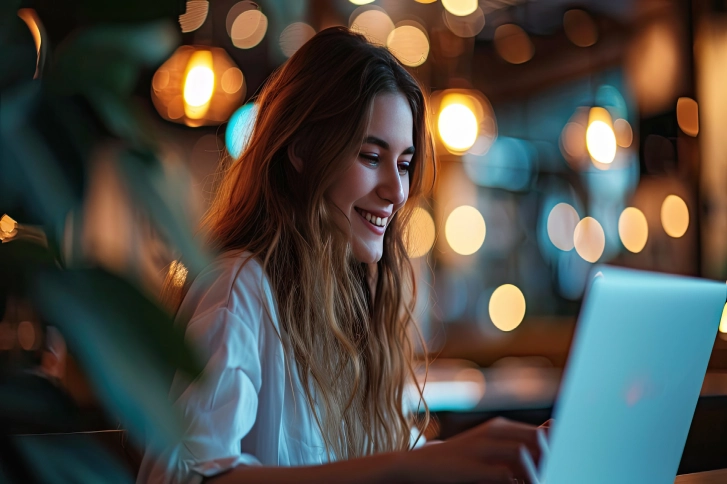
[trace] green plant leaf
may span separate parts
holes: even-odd
[[[87,95],[108,129],[114,135],[129,142],[133,147],[140,149],[156,145],[156,140],[153,136],[154,132],[148,125],[147,117],[137,110],[135,105],[126,101],[121,97],[107,91],[93,89],[88,91]]]
[[[93,433],[77,433],[73,434],[56,434],[16,436],[11,439],[25,458],[37,478],[37,482],[52,484],[58,483],[109,484],[128,484],[133,482],[133,477],[128,469],[126,468],[104,448]]]
[[[39,101],[39,83],[28,83],[20,88],[12,90],[12,96],[3,97],[3,108],[0,112],[0,142],[3,147],[3,155],[0,159],[0,189],[7,184],[12,184],[16,193],[22,194],[24,207],[46,226],[55,227],[63,221],[68,211],[79,202],[80,194],[73,189],[61,163],[42,135],[29,123]]]
[[[167,396],[175,370],[185,371],[194,379],[202,370],[193,352],[185,345],[183,330],[174,326],[169,315],[123,279],[98,269],[70,271],[47,271],[35,279],[34,296],[42,315],[48,322],[60,328],[67,340],[70,349],[82,363],[99,396],[107,407],[120,417],[124,425],[140,443],[146,435],[151,445],[175,442],[179,438],[181,416],[173,411]]]
[[[59,47],[55,56],[55,61],[46,78],[58,89],[68,93],[83,93],[89,88],[98,89],[106,89],[119,94],[129,94],[136,81],[140,67],[157,65],[167,58],[179,42],[180,38],[179,29],[166,20],[142,25],[129,26],[119,25],[109,25],[99,26],[82,31]]]
[[[0,419],[4,419],[3,430],[11,434],[62,432],[69,432],[83,427],[83,417],[72,397],[63,391],[46,378],[30,373],[17,372],[4,376],[0,382]]]
[[[136,23],[165,18],[170,19],[175,19],[185,11],[185,0],[125,0],[121,2],[106,2],[94,0],[76,0],[78,14],[85,19],[95,22],[132,22]]]

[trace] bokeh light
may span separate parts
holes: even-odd
[[[613,130],[610,115],[606,109],[599,107],[594,107],[590,109],[589,118],[589,124],[586,133],[586,144],[588,151],[592,158],[600,163],[608,164],[614,161],[617,147],[615,134]]]
[[[298,49],[315,35],[315,29],[311,26],[303,22],[295,22],[284,29],[280,36],[280,44],[281,50],[286,57],[291,57]]]
[[[455,252],[461,255],[470,255],[476,252],[482,245],[485,239],[486,233],[486,227],[484,219],[478,210],[474,207],[465,205],[455,208],[448,217],[445,224],[445,236],[448,243]]]
[[[470,179],[475,183],[481,186],[499,188],[515,191],[525,190],[533,179],[537,155],[537,151],[530,142],[516,138],[500,136],[492,144],[484,155],[475,154],[472,148],[463,156],[462,160],[465,171]]]
[[[406,230],[404,238],[406,243],[407,253],[411,259],[424,256],[430,251],[434,243],[435,237],[435,224],[430,214],[424,209],[420,207],[415,207]]]
[[[682,237],[687,231],[689,224],[689,213],[687,205],[683,199],[676,195],[668,195],[665,199],[662,204],[660,213],[662,225],[665,231],[670,237],[677,238]]]
[[[699,131],[699,126],[698,105],[695,100],[687,97],[680,97],[677,102],[676,115],[677,113],[677,119],[680,129],[686,134],[693,137],[696,137]]]
[[[466,38],[474,37],[481,32],[484,27],[486,22],[484,13],[480,7],[477,7],[475,11],[466,16],[458,16],[453,14],[447,10],[443,10],[443,16],[444,22],[448,29],[454,34],[459,37]]]
[[[662,15],[662,19],[652,22],[640,31],[630,45],[625,64],[625,70],[634,95],[638,101],[643,115],[659,112],[666,108],[671,104],[680,86],[681,70],[683,59],[682,48],[680,44],[683,40],[677,25],[678,20]]]
[[[585,11],[578,9],[573,9],[565,12],[563,20],[563,25],[565,33],[569,40],[575,45],[579,47],[588,47],[595,44],[598,38],[597,28],[591,16]]]
[[[4,214],[0,219],[0,241],[8,240],[13,237],[17,234],[17,222],[7,214]]]
[[[198,29],[198,28],[202,26],[207,18],[209,10],[209,0],[190,0],[186,2],[185,13],[179,16],[179,21],[182,33],[188,33]]]
[[[442,4],[446,10],[454,15],[459,16],[466,16],[472,14],[478,7],[478,0],[442,0]]]
[[[582,159],[587,153],[586,142],[586,126],[577,122],[568,122],[564,127],[561,134],[560,144],[565,158],[575,167],[579,167],[578,161]]]
[[[223,91],[229,94],[233,94],[238,92],[241,88],[244,81],[244,77],[240,69],[235,67],[231,67],[224,72],[220,80],[220,84]]]
[[[489,312],[490,318],[495,326],[502,331],[508,332],[513,330],[518,327],[524,318],[526,310],[526,302],[522,291],[514,285],[510,284],[506,284],[497,288],[493,293],[489,302]]]
[[[193,119],[197,119],[201,118],[205,115],[214,91],[215,81],[215,76],[212,67],[212,55],[210,51],[204,50],[198,50],[193,53],[190,59],[185,77],[183,92],[184,108],[186,116]]]
[[[719,332],[723,333],[727,333],[727,303],[726,303],[723,309],[719,327]]]
[[[259,6],[255,3],[250,0],[244,0],[238,2],[231,7],[226,15],[225,23],[226,31],[228,36],[232,37],[232,27],[235,21],[240,15],[246,11],[251,10],[258,10]]]
[[[252,8],[244,11],[237,16],[231,26],[230,31],[230,37],[234,46],[241,49],[249,49],[258,45],[262,41],[267,31],[268,19],[260,10]]]
[[[500,26],[495,30],[494,39],[495,48],[499,55],[506,61],[513,64],[521,64],[530,60],[534,54],[534,47],[527,33],[520,27],[514,24],[505,24]]]
[[[630,147],[633,141],[633,132],[631,127],[627,120],[621,118],[614,120],[614,132],[617,145],[621,147],[626,148]]]
[[[429,53],[429,41],[423,27],[411,21],[410,23],[401,25],[392,30],[387,38],[386,44],[389,49],[397,58],[401,62],[405,65],[412,67],[419,66],[425,62]]]
[[[433,124],[437,125],[440,143],[436,144],[445,148],[448,153],[462,156],[465,152],[479,156],[485,155],[498,137],[498,128],[493,108],[488,99],[479,91],[475,89],[447,89],[433,93],[431,98],[432,113],[437,113],[437,119],[432,119]],[[458,107],[448,109],[453,104]]]
[[[169,266],[168,273],[168,277],[171,281],[174,286],[178,288],[183,287],[187,278],[188,274],[188,270],[181,261],[175,259]]]
[[[444,107],[439,114],[438,123],[438,128],[440,136],[446,146],[456,151],[465,151],[472,147],[477,139],[479,129],[477,119],[471,109],[463,104],[457,103],[453,103]]]
[[[574,245],[577,253],[587,262],[594,263],[600,258],[603,253],[605,246],[605,234],[601,225],[594,217],[584,217],[577,225],[574,232]]]
[[[389,34],[394,30],[394,25],[386,11],[379,7],[375,6],[365,6],[355,10],[351,16],[350,29],[365,36],[369,42],[379,45],[386,45]]]
[[[235,159],[239,158],[246,147],[252,133],[257,113],[257,105],[250,103],[242,106],[236,111],[232,115],[229,120],[225,132],[225,144],[227,149],[231,156]]]
[[[36,70],[33,78],[38,78],[38,65],[40,61],[41,48],[42,44],[41,27],[42,25],[38,16],[35,10],[31,8],[22,8],[18,10],[17,15],[25,22],[29,29],[33,38],[35,44],[37,57],[36,58]]]
[[[40,51],[42,41],[40,32],[39,23],[39,19],[34,9],[30,8],[20,8],[17,13],[18,17],[22,19],[25,22],[29,29],[33,38],[36,48],[37,53],[41,52]]]
[[[376,0],[349,0],[352,4],[357,5],[359,6],[368,4],[373,2]]]
[[[547,224],[547,230],[548,236],[552,243],[559,249],[563,251],[571,251],[574,247],[574,235],[576,227],[580,221],[580,217],[574,207],[567,203],[558,203],[553,208],[548,215]]]
[[[643,249],[647,242],[648,238],[648,225],[646,217],[642,211],[634,207],[627,207],[622,213],[619,218],[618,225],[618,230],[620,238],[625,248],[632,253],[639,253]]]
[[[35,348],[34,347],[37,339],[35,326],[32,322],[28,321],[23,321],[18,324],[17,333],[18,343],[22,349],[28,351]]]

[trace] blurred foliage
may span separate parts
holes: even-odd
[[[6,212],[19,222],[19,236],[0,246],[0,318],[10,297],[30,302],[43,323],[59,328],[110,415],[117,418],[136,442],[164,443],[177,438],[182,418],[171,411],[167,397],[171,376],[179,369],[195,378],[202,369],[169,314],[143,290],[137,272],[112,273],[84,258],[77,235],[89,174],[100,158],[117,166],[137,211],[147,214],[157,232],[180,253],[193,274],[206,263],[207,257],[194,242],[175,188],[165,184],[150,115],[132,96],[141,73],[162,64],[181,39],[175,21],[185,4],[178,0],[104,2],[96,0],[0,1],[0,215]],[[71,430],[80,417],[74,402],[48,380],[33,376],[33,369],[0,357],[0,480],[27,482],[128,482],[131,478],[109,454],[79,437],[61,448],[44,439],[15,438],[10,434],[29,428],[38,433]],[[29,29],[17,14],[19,8],[34,8],[43,24],[41,52],[37,54]],[[47,241],[22,237],[23,226],[41,228]],[[34,79],[37,58],[39,77]]]

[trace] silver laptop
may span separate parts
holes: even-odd
[[[601,266],[596,269],[581,312],[559,396],[554,411],[555,420],[550,438],[548,455],[543,459],[537,481],[546,484],[607,483],[672,484],[675,478],[727,297],[727,284],[719,282]]]

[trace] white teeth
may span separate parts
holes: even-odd
[[[387,217],[383,218],[374,216],[372,214],[360,209],[362,216],[368,221],[374,225],[381,227],[385,227],[387,224],[389,218]]]

